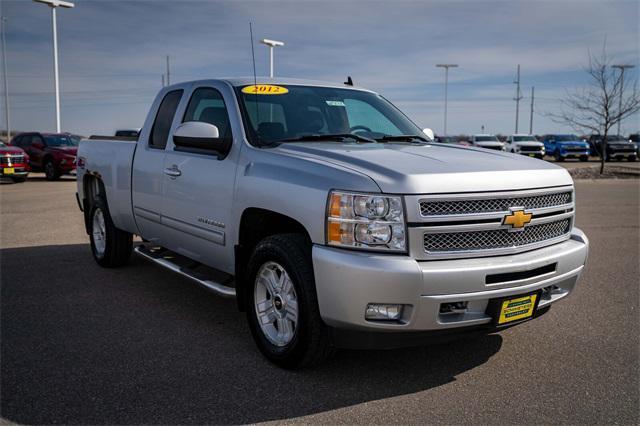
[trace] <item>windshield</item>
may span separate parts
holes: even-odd
[[[623,143],[628,143],[628,140],[623,138],[622,136],[608,136],[607,139],[608,142]]]
[[[555,140],[560,142],[567,141],[580,141],[580,139],[575,135],[557,135],[555,138]]]
[[[516,142],[537,142],[537,140],[535,137],[531,136],[514,136],[513,139]]]
[[[66,135],[48,135],[44,137],[47,146],[59,147],[70,146],[77,146],[77,142],[76,142]]]
[[[423,132],[395,107],[379,95],[364,91],[338,88],[286,85],[275,86],[258,84],[258,94],[253,85],[236,88],[244,118],[246,130],[251,143],[257,145],[261,145],[309,136],[322,135],[358,135],[360,141],[377,139],[382,140],[386,136],[417,135],[426,141]],[[262,91],[265,87],[273,93],[266,94]],[[344,141],[353,141],[347,137]]]
[[[478,142],[499,142],[499,141],[496,136],[476,136],[475,139]]]

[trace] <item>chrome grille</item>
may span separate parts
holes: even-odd
[[[513,232],[506,229],[501,229],[481,231],[464,232],[424,233],[424,247],[425,251],[434,253],[484,250],[519,247],[537,243],[561,237],[570,232],[571,228],[571,219],[565,219],[557,221],[528,226],[521,231]]]
[[[572,191],[529,196],[511,197],[505,197],[489,199],[473,199],[430,201],[420,201],[420,211],[422,216],[447,215],[472,214],[494,212],[506,212],[512,207],[522,207],[526,209],[530,209],[541,208],[564,205],[572,202]]]
[[[23,155],[13,155],[11,156],[0,156],[0,164],[10,164],[21,163],[25,160]]]

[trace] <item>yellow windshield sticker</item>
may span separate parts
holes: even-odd
[[[243,93],[251,94],[266,95],[280,95],[288,93],[288,89],[284,87],[275,85],[263,84],[259,84],[255,85],[245,86],[242,90]]]

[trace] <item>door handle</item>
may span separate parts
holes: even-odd
[[[165,168],[164,171],[165,174],[173,178],[175,178],[181,176],[181,172],[177,167],[177,165],[174,165],[170,168]]]

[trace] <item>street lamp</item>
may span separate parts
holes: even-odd
[[[625,69],[630,68],[634,68],[634,65],[625,64],[622,64],[618,65],[612,65],[612,68],[616,68],[620,69],[620,76],[621,80],[620,83],[620,87],[619,108],[618,113],[619,115],[622,109],[623,88],[624,80],[624,75]],[[617,135],[620,135],[621,121],[622,120],[618,120],[617,127]]]
[[[274,54],[273,52],[275,47],[277,47],[284,46],[284,42],[273,40],[267,39],[263,39],[259,42],[261,43],[268,46],[270,51],[270,78],[274,78]]]
[[[445,99],[444,122],[444,136],[447,136],[447,123],[448,91],[448,74],[449,68],[455,68],[459,66],[456,64],[437,64],[436,67],[443,68],[445,69]]]
[[[75,7],[74,3],[60,0],[33,0],[36,2],[44,4],[50,7],[52,12],[52,21],[53,43],[54,73],[54,84],[56,108],[56,132],[60,134],[60,106],[59,83],[57,40],[56,7],[71,8]]]

